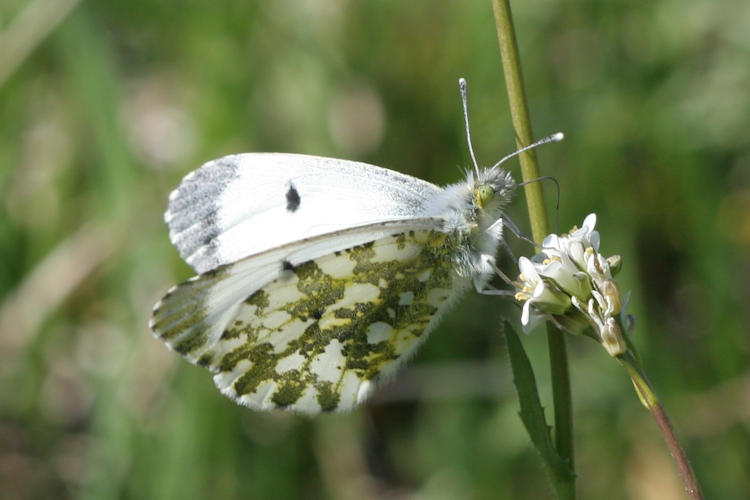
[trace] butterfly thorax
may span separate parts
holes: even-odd
[[[454,268],[459,275],[466,278],[474,278],[487,271],[480,261],[483,255],[495,255],[502,237],[502,223],[499,222],[516,186],[514,181],[509,173],[497,167],[479,170],[478,174],[473,171],[468,171],[466,181],[447,186],[430,207],[430,211],[445,218],[447,231],[453,233],[458,243],[454,260]]]

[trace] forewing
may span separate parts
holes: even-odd
[[[217,387],[226,395],[253,409],[287,409],[309,414],[350,409],[369,395],[375,381],[387,376],[415,351],[448,303],[466,286],[449,264],[455,245],[448,234],[441,232],[436,219],[423,219],[406,227],[391,225],[370,241],[364,241],[300,261],[300,248],[288,253],[278,265],[270,266],[265,260],[279,259],[279,254],[254,256],[205,274],[176,287],[155,308],[152,326],[156,334],[191,361],[212,370]],[[337,235],[339,242],[346,233],[359,234],[353,230]]]
[[[269,153],[249,153],[229,156],[209,162],[186,176],[170,196],[165,218],[169,228],[170,238],[182,257],[199,273],[297,240],[343,229],[382,221],[412,218],[425,215],[425,204],[441,190],[437,186],[407,175],[363,163],[304,155]]]

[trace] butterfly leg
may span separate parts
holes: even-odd
[[[511,297],[515,297],[515,292],[508,290],[504,290],[495,288],[487,284],[484,289],[479,291],[482,295],[502,296]]]
[[[499,233],[502,234],[502,229],[507,227],[512,234],[521,240],[526,242],[537,248],[541,248],[539,244],[538,244],[528,237],[524,235],[513,221],[505,214],[504,214],[488,228],[488,231],[495,234]]]

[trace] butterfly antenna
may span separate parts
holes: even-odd
[[[459,80],[459,86],[462,104],[468,147],[478,180],[479,176],[479,169],[474,152],[471,138],[468,114],[467,95],[467,82],[462,76]]]
[[[543,144],[554,142],[561,142],[564,138],[564,134],[561,132],[559,132],[543,138],[506,156],[499,160],[493,167],[494,168],[500,165],[509,159],[518,155],[526,151],[537,147]],[[468,132],[468,121],[467,123],[467,134]]]

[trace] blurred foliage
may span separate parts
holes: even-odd
[[[500,325],[502,316],[518,317],[509,301],[471,295],[449,314],[408,368],[363,408],[348,414],[313,419],[251,412],[220,396],[207,373],[186,363],[153,338],[146,326],[152,305],[170,285],[191,275],[169,243],[161,217],[168,193],[185,174],[210,158],[241,151],[288,151],[354,159],[392,168],[438,183],[456,182],[468,161],[456,81],[467,77],[474,142],[481,163],[488,164],[514,148],[490,2],[309,0],[185,2],[89,0],[67,13],[50,7],[60,0],[32,0],[36,17],[16,31],[29,0],[0,2],[0,68],[11,68],[0,87],[0,496],[4,498],[540,498],[551,494],[518,416]],[[635,340],[709,498],[745,498],[750,490],[750,339],[748,333],[750,282],[750,3],[745,1],[565,2],[534,0],[513,4],[533,123],[538,136],[563,130],[568,140],[538,150],[543,173],[556,176],[561,185],[560,229],[567,229],[595,210],[605,253],[623,254],[622,287],[634,290],[630,308],[637,319]],[[637,400],[624,372],[595,343],[578,338],[569,340],[575,406],[578,483],[581,498],[681,498],[681,486],[653,421]],[[538,330],[523,339],[549,402],[544,334]],[[525,228],[521,193],[510,215]],[[28,52],[19,49],[9,35],[29,37]],[[516,252],[533,253],[514,241]]]

